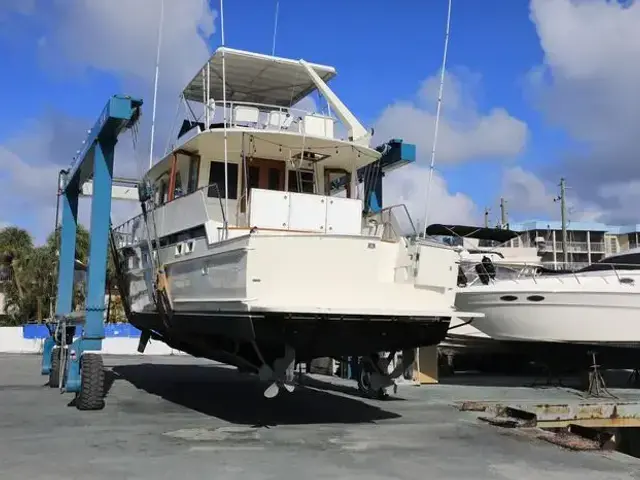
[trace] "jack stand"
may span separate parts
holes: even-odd
[[[627,384],[636,387],[640,385],[640,370],[636,368],[632,372],[629,376],[627,380]]]
[[[593,397],[598,398],[607,397],[615,399],[618,398],[609,391],[599,369],[600,365],[597,364],[596,359],[596,352],[590,352],[592,356],[591,372],[589,372],[589,385],[586,394],[587,397]]]

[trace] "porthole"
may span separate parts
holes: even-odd
[[[518,299],[518,297],[513,295],[505,295],[500,297],[500,300],[505,301],[510,301],[508,302],[514,301]]]
[[[527,300],[535,302],[539,302],[545,299],[545,297],[540,295],[532,295],[527,297]]]

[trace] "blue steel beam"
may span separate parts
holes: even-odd
[[[130,127],[138,120],[143,100],[121,95],[114,95],[107,103],[93,127],[88,133],[88,137],[83,144],[82,148],[76,156],[72,167],[67,177],[64,193],[73,190],[79,190],[84,183],[92,177],[93,171],[93,165],[92,158],[97,140],[111,140],[115,141],[121,132]]]
[[[139,119],[142,100],[124,96],[113,96],[108,102],[88,136],[70,171],[66,174],[61,192],[62,202],[62,220],[56,315],[60,318],[71,313],[73,300],[78,198],[83,184],[93,178],[93,192],[91,205],[90,238],[85,308],[86,316],[81,338],[74,341],[70,348],[66,391],[77,392],[80,388],[80,359],[85,350],[100,350],[104,334],[105,290],[113,176],[114,150],[120,133],[134,124]],[[50,353],[55,340],[49,337],[45,342],[45,354],[43,358],[42,372],[46,374],[50,368]]]

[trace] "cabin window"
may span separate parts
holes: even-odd
[[[200,157],[195,156],[190,157],[188,178],[187,191],[188,194],[193,192],[197,189],[199,168],[200,164]]]
[[[210,161],[209,182],[208,197],[218,197],[218,192],[220,192],[220,197],[225,198],[225,166],[224,162]],[[237,199],[238,166],[238,164],[227,162],[228,188],[228,198],[233,200]],[[213,186],[215,183],[218,187],[218,190]]]
[[[260,168],[255,166],[250,166],[248,169],[248,185],[249,191],[253,188],[259,188],[260,174]]]
[[[279,190],[280,186],[281,174],[281,170],[276,168],[269,168],[268,173],[268,183],[267,188],[270,190]]]
[[[168,188],[166,180],[163,179],[159,182],[156,185],[155,201],[156,205],[162,205],[166,203],[168,198]]]
[[[325,168],[325,195],[330,196],[339,195],[344,189],[346,198],[350,198],[350,191],[351,173],[343,169],[331,168]]]
[[[181,176],[179,170],[177,173],[176,171],[175,181],[174,194],[174,198],[176,198],[180,197],[184,195],[184,193]]]
[[[292,192],[309,193],[315,193],[314,184],[314,175],[312,171],[298,170],[290,170],[288,178],[288,191]]]

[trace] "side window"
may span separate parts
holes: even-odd
[[[182,186],[182,181],[181,176],[179,170],[177,173],[176,171],[175,183],[174,194],[174,198],[177,198],[185,194],[184,193]]]
[[[210,161],[209,180],[210,188],[208,190],[208,197],[217,197],[218,195],[215,187],[211,187],[212,185],[216,184],[221,197],[225,196],[224,187],[225,189],[225,166],[224,162]],[[237,199],[238,166],[238,164],[229,162],[227,165],[228,185],[228,198],[233,200]]]
[[[154,200],[156,205],[162,205],[167,202],[168,193],[167,184],[165,178],[156,183]]]
[[[198,156],[194,156],[190,158],[188,178],[187,193],[191,193],[195,191],[197,187],[200,162],[200,158]]]

